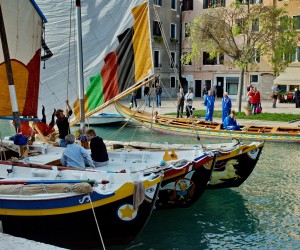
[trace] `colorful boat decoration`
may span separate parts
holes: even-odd
[[[242,145],[236,149],[232,151],[228,152],[224,151],[220,151],[218,155],[216,164],[210,181],[208,187],[209,189],[239,187],[250,175],[254,169],[257,163],[262,152],[264,146],[264,142],[260,143],[251,143],[248,145]]]
[[[142,149],[120,146],[122,144],[107,144],[109,160],[108,165],[100,168],[101,171],[112,172],[124,172],[140,175],[150,175],[159,171],[164,171],[163,183],[162,184],[163,190],[160,190],[159,200],[156,204],[156,208],[169,208],[188,207],[195,203],[206,189],[215,165],[215,160],[217,152],[213,153],[209,151],[203,152],[192,147],[184,150],[170,150],[166,149],[162,150]],[[41,152],[45,149],[31,144],[28,157],[20,161],[29,163],[33,166],[38,165],[60,165],[60,159],[64,149],[51,146],[47,147],[47,154]],[[176,186],[175,183],[184,178],[187,181],[192,182],[194,191],[185,196],[177,197],[173,195],[171,196],[164,195],[165,189],[171,185]],[[12,150],[14,146],[12,140],[9,145],[6,140],[3,145],[8,149]],[[171,192],[169,188],[167,192]]]
[[[115,244],[129,244],[143,228],[151,215],[157,196],[162,178],[160,173],[139,179],[129,173],[113,173],[90,171],[83,171],[71,169],[45,166],[32,166],[27,164],[0,161],[0,220],[4,233],[67,248],[93,248]]]
[[[140,142],[131,142],[111,141],[106,143],[112,147],[114,145],[122,145],[125,147],[135,148],[141,151],[146,150],[159,150],[163,152],[166,150],[177,152],[182,152],[194,148],[194,150],[202,152],[212,152],[217,155],[216,162],[208,186],[209,189],[238,187],[248,178],[254,169],[264,148],[265,142],[253,142],[245,144],[240,140],[233,140],[233,142],[216,144],[207,144],[196,146],[185,144],[167,144]],[[173,187],[173,191],[178,190],[178,185],[174,184],[179,180],[177,179],[172,182]],[[162,184],[163,191],[165,186],[170,187],[170,184],[166,185],[164,176]],[[192,183],[191,186],[188,181],[186,186],[192,187]],[[189,174],[186,176],[190,176],[190,172]],[[159,199],[157,203],[161,201]]]
[[[292,142],[290,143],[300,142],[300,127],[285,127],[263,126],[246,125],[241,127],[242,131],[222,130],[222,124],[215,122],[209,122],[201,121],[195,118],[194,119],[184,118],[177,118],[160,115],[153,115],[147,112],[138,110],[131,110],[120,103],[116,101],[115,106],[118,112],[132,122],[151,129],[160,133],[173,134],[178,134],[188,136],[213,137],[216,138],[226,138],[230,139],[234,138],[246,140],[255,140],[277,142]]]

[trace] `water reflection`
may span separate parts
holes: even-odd
[[[241,242],[245,235],[255,232],[258,224],[258,220],[246,207],[244,198],[237,192],[230,189],[225,189],[221,190],[207,190],[201,198],[195,205],[188,209],[159,210],[154,212],[147,226],[142,233],[127,249],[208,249],[216,246],[220,246],[230,238],[230,242]]]

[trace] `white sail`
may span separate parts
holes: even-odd
[[[46,28],[45,40],[54,56],[46,62],[46,68],[41,70],[41,76],[40,99],[39,110],[41,109],[41,105],[45,105],[48,117],[52,113],[54,108],[65,108],[65,100],[68,98],[72,106],[78,98],[76,55],[75,30],[75,3],[66,1],[55,0],[49,1],[37,0],[38,4],[45,15],[48,21]],[[146,1],[138,0],[119,0],[109,1],[97,0],[95,1],[81,1],[82,36],[83,56],[83,64],[84,88],[86,89],[91,83],[91,79],[95,79],[101,72],[104,65],[104,59],[108,54],[118,50],[120,35],[134,26],[136,20],[133,14],[134,8],[143,4]],[[137,66],[144,71],[138,74],[137,79],[123,79],[124,86],[116,90],[116,86],[112,87],[114,83],[107,83],[111,86],[106,88],[114,88],[114,92],[122,92],[122,88],[126,88],[133,82],[147,78],[149,70],[153,72],[149,37],[139,37],[141,45],[135,46],[134,51],[141,49],[141,54],[139,51],[140,62],[135,61],[131,68],[126,70],[135,70],[136,76]],[[85,106],[92,106],[92,108],[107,101],[111,97],[107,97],[101,94],[96,97],[93,89],[92,101],[87,102]],[[118,68],[117,75],[124,69]],[[149,23],[146,30],[149,34]],[[126,59],[126,52],[122,59]],[[103,90],[99,89],[99,93]],[[115,79],[108,79],[112,81]]]
[[[17,101],[17,105],[19,110],[20,115],[29,116],[35,116],[37,112],[37,101],[39,89],[40,63],[40,59],[41,39],[43,22],[47,22],[43,15],[33,1],[23,0],[16,0],[12,1],[4,0],[0,0],[9,54]],[[9,94],[8,81],[1,39],[0,42],[0,112],[0,116],[12,116],[12,109]]]

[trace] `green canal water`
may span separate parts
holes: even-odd
[[[113,247],[108,249],[147,249],[151,250],[160,249],[247,249],[300,249],[300,144],[266,143],[257,165],[250,177],[238,188],[214,190],[207,190],[197,203],[187,209],[155,210],[145,228],[136,240],[127,247]],[[106,139],[130,141],[145,141],[177,143],[187,143],[196,144],[200,142],[195,138],[157,134],[143,128],[129,127],[116,134],[118,128],[110,127],[108,128],[96,128],[97,134]],[[200,143],[211,143],[226,142],[226,140],[207,139],[201,138]]]
[[[120,246],[111,247],[107,249],[147,249],[151,250],[164,249],[240,249],[273,249],[300,249],[300,144],[272,143],[267,142],[255,169],[248,179],[238,188],[214,190],[207,190],[197,203],[187,209],[155,210],[143,231],[129,246]],[[156,134],[147,129],[136,127],[127,127],[119,132],[119,127],[95,128],[98,135],[106,139],[126,141],[144,141],[199,144],[196,138]],[[226,142],[226,140],[205,139],[201,138],[200,143],[211,143]],[[12,131],[1,124],[2,137],[8,131]]]

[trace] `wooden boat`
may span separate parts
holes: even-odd
[[[69,168],[62,168],[5,161],[0,161],[0,222],[4,233],[67,248],[94,248],[114,244],[128,244],[133,240],[146,224],[153,209],[157,196],[162,178],[160,173],[138,178],[131,173],[112,173],[89,170],[82,171]]]
[[[162,187],[159,193],[159,200],[156,204],[156,209],[167,208],[188,207],[195,203],[206,189],[216,162],[217,150],[214,153],[210,151],[203,152],[197,148],[191,147],[182,149],[164,148],[164,150],[151,148],[136,148],[118,143],[107,144],[108,149],[109,161],[108,165],[101,167],[101,171],[112,172],[124,172],[135,174],[149,175],[153,172],[160,171],[164,171]],[[19,161],[32,164],[56,166],[61,165],[60,160],[62,154],[64,150],[63,148],[37,144],[29,145],[29,155],[24,159]],[[13,151],[19,151],[16,145],[12,142],[5,141],[2,146]],[[182,189],[185,190],[183,195]]]
[[[95,114],[91,116],[86,119],[86,123],[90,126],[105,126],[118,125],[124,122],[125,122],[125,117],[119,114],[109,113],[101,113],[99,114]],[[77,125],[79,125],[78,123]]]
[[[132,110],[117,102],[115,106],[118,112],[132,122],[154,130],[160,133],[175,134],[190,136],[192,136],[222,138],[226,138],[230,139],[235,138],[246,140],[259,140],[275,142],[283,142],[300,143],[300,127],[289,127],[259,126],[249,125],[241,126],[241,131],[226,130],[222,129],[222,124],[215,122],[211,122],[201,121],[196,118],[192,119],[186,118],[177,118],[161,115],[152,114],[144,111],[136,110]]]
[[[217,154],[216,162],[208,186],[209,189],[225,188],[238,187],[248,178],[254,169],[258,161],[263,149],[265,142],[252,142],[248,144],[244,144],[241,140],[233,140],[233,142],[229,143],[211,144],[196,146],[196,150],[203,152],[213,152]],[[193,149],[195,150],[195,146],[186,144],[165,144],[141,142],[131,142],[127,143],[121,142],[111,141],[106,143],[112,147],[115,144],[120,145],[141,150],[158,150],[163,151],[168,150],[181,151]],[[165,183],[165,176],[162,185],[162,190]]]
[[[59,169],[56,167],[52,169],[47,169],[41,164],[27,164],[25,159],[25,164],[12,161],[8,162],[0,161],[0,219],[1,229],[4,233],[53,244],[61,247],[78,248],[96,247],[114,244],[127,244],[133,240],[146,224],[152,212],[160,185],[162,172],[159,168],[149,174],[130,173],[115,173]],[[8,116],[12,114],[17,130],[20,116],[36,116],[38,103],[41,38],[43,24],[46,20],[34,1],[0,1],[0,12],[1,40],[3,47],[3,52],[0,56],[0,85],[2,89],[0,116]],[[27,152],[28,145],[24,135],[16,134],[14,138],[22,138],[22,144],[12,145],[11,152],[15,146],[19,155],[25,156],[23,150]],[[124,5],[122,11],[129,11],[134,7],[138,7],[141,2],[136,0]],[[47,143],[39,143],[37,146],[43,154],[47,154]],[[85,190],[78,192],[74,186],[60,186],[65,183],[75,183]],[[5,26],[10,28],[6,37]],[[80,1],[76,1],[76,6],[80,8]],[[1,144],[1,157],[3,157],[2,147],[5,143]],[[147,9],[144,4],[142,9],[147,13]],[[12,52],[13,57],[11,60],[8,52]],[[95,180],[92,185],[83,183],[91,183],[90,180]],[[3,21],[2,9],[5,14]]]

